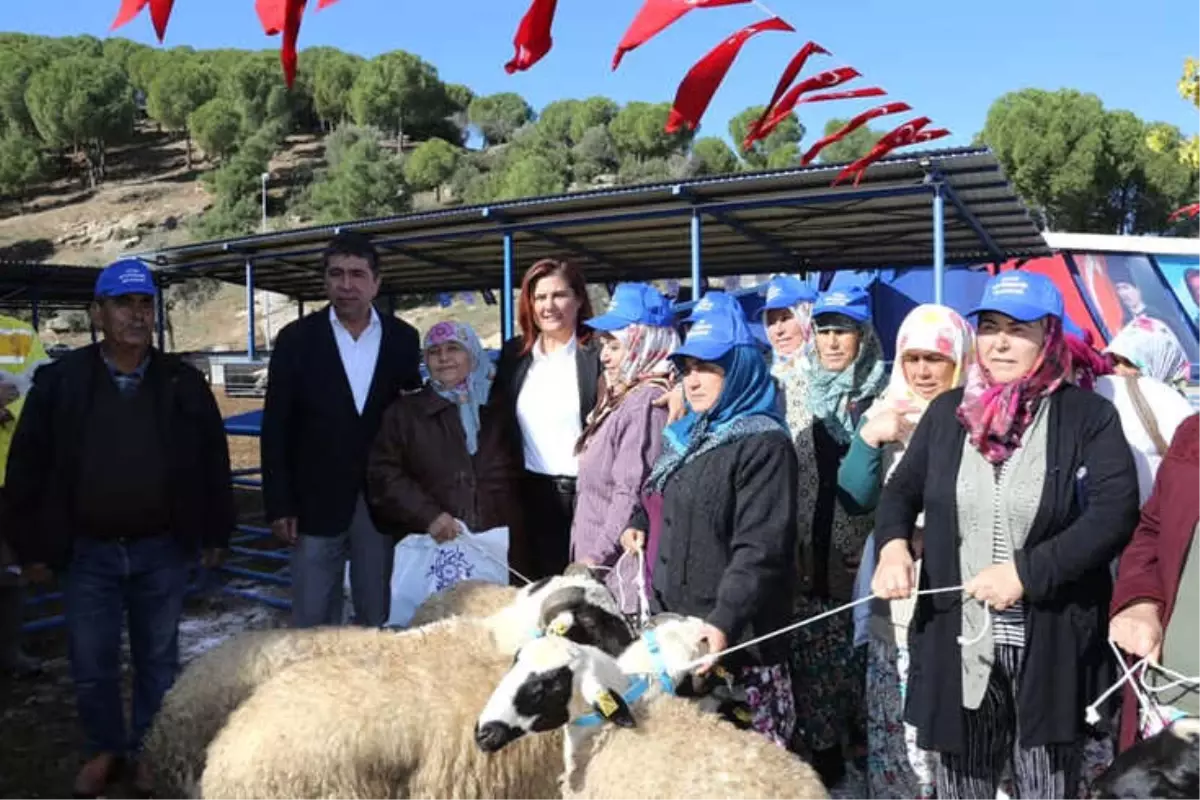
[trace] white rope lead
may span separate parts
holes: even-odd
[[[716,661],[723,656],[748,648],[768,640],[785,634],[848,610],[877,598],[873,593],[805,619],[795,622],[784,627],[744,642],[694,660],[683,667],[683,671],[690,671],[696,668]],[[964,591],[964,585],[916,591],[915,596],[955,592],[960,593]],[[970,644],[971,640],[965,641],[960,635],[959,644]]]
[[[473,540],[473,535],[466,526],[466,525],[459,520],[460,530],[460,535],[451,541],[465,541],[478,553],[495,564],[503,567],[512,575],[516,577],[527,585],[534,582],[525,576],[508,564],[507,560],[502,560],[487,550],[484,546]]]

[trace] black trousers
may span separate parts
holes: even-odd
[[[570,533],[576,501],[576,482],[574,477],[553,476],[524,471],[520,486],[522,509],[526,523],[528,578],[535,581],[548,576],[561,574],[569,563]]]

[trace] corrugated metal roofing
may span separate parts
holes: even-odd
[[[40,263],[0,261],[0,308],[30,310],[36,298],[38,305],[50,308],[69,309],[85,309],[93,299],[95,283],[100,272],[100,268]]]
[[[928,265],[933,261],[933,185],[940,179],[945,189],[945,263],[968,263],[1047,254],[1047,245],[989,150],[970,148],[909,153],[881,161],[869,170],[860,186],[829,187],[840,166],[821,166],[703,178],[448,209],[189,245],[141,255],[172,279],[202,275],[244,284],[247,260],[254,260],[256,286],[304,299],[323,298],[321,250],[338,229],[354,229],[371,236],[380,250],[384,294],[501,288],[503,275],[502,234],[512,233],[516,278],[531,263],[542,257],[570,258],[585,267],[589,281],[653,280],[688,276],[691,258],[689,220],[695,211],[701,218],[702,268],[705,276]]]

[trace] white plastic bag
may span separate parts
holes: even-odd
[[[473,534],[459,521],[461,532],[458,538],[438,545],[428,534],[411,534],[402,539],[394,548],[391,584],[391,605],[387,626],[406,626],[419,606],[429,597],[463,580],[479,580],[501,584],[508,584],[508,562],[509,528],[500,527]],[[346,579],[346,594],[350,595],[349,570],[347,566]]]

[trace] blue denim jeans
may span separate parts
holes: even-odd
[[[71,670],[77,693],[78,715],[86,736],[89,754],[111,753],[120,755],[139,752],[143,737],[178,671],[178,628],[186,585],[188,560],[184,551],[170,535],[143,539],[103,541],[78,537],[65,581],[66,612]],[[121,626],[127,614],[130,650],[134,666],[131,729],[127,737],[121,688]]]

